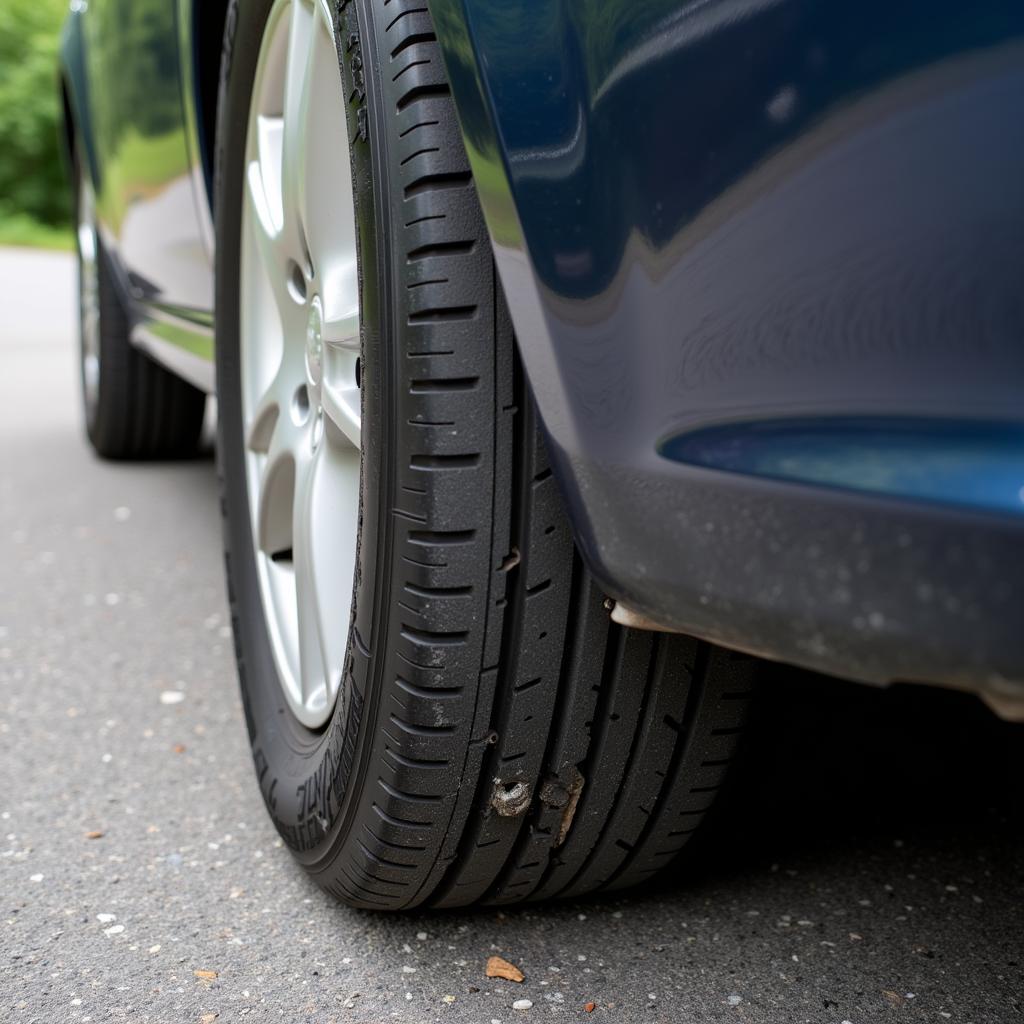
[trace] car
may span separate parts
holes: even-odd
[[[617,0],[513,4],[491,0],[73,0],[61,44],[60,87],[77,214],[83,403],[88,440],[104,459],[140,460],[194,455],[214,395],[226,573],[243,705],[258,782],[269,814],[293,856],[325,890],[355,907],[399,909],[570,897],[643,883],[679,860],[724,782],[753,702],[773,699],[760,671],[767,660],[872,684],[923,683],[975,692],[1006,718],[1024,718],[1024,6],[992,0],[847,3]]]

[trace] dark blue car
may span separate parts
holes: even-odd
[[[197,449],[208,395],[215,395],[226,565],[239,673],[257,775],[270,815],[297,860],[339,899],[372,909],[510,902],[633,885],[675,862],[721,787],[741,735],[762,658],[875,684],[919,682],[974,691],[1005,717],[1024,717],[1024,6],[1016,2],[748,0],[74,0],[63,43],[61,78],[77,200],[83,397],[88,434],[99,455],[123,460],[188,455]]]

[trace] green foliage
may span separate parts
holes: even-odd
[[[26,247],[70,251],[74,245],[74,237],[70,226],[57,226],[45,224],[25,214],[16,213],[0,215],[0,246]]]
[[[59,90],[57,74],[58,35],[67,6],[66,0],[0,0],[0,218],[18,214],[52,225],[67,223],[69,211],[69,196],[60,157],[59,124]]]

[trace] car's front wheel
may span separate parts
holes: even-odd
[[[243,696],[259,782],[270,814],[292,852],[320,884],[350,904],[381,908],[515,901],[624,885],[648,878],[683,847],[708,808],[733,753],[751,689],[751,662],[690,639],[624,629],[611,622],[601,594],[576,553],[519,362],[430,16],[413,0],[365,0],[339,5],[317,0],[255,0],[233,4],[225,46],[218,142],[217,375],[226,559]]]

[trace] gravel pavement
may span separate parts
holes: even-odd
[[[167,465],[108,465],[93,459],[81,435],[72,338],[73,278],[69,257],[0,251],[0,1022],[448,1021],[487,1024],[555,1020],[671,1022],[1014,1022],[1024,1016],[1024,727],[1000,723],[969,696],[911,688],[876,691],[777,669],[766,682],[745,757],[687,876],[641,894],[518,910],[378,916],[334,905],[295,868],[266,819],[252,773],[234,674],[221,572],[215,478],[211,459]],[[485,979],[484,962],[499,952],[527,975],[522,985]]]

